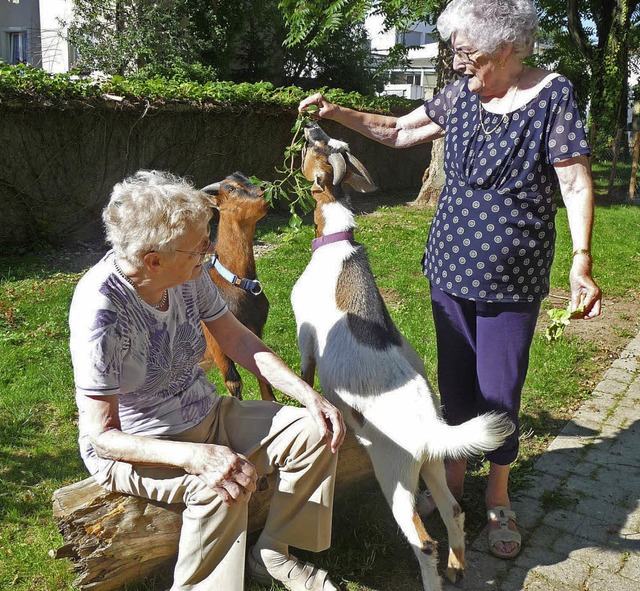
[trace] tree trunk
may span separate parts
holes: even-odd
[[[59,489],[53,493],[53,517],[63,537],[64,545],[52,554],[57,558],[70,558],[79,575],[74,584],[84,591],[111,591],[151,574],[154,570],[174,560],[177,550],[183,504],[170,505],[152,502],[140,498],[106,491],[91,478]],[[374,476],[368,455],[350,433],[340,449],[335,493],[338,498]],[[260,530],[264,524],[277,477],[273,474],[261,481],[262,486],[252,495],[249,505],[249,532]]]
[[[435,206],[445,182],[444,163],[444,138],[440,138],[432,142],[430,165],[424,173],[422,186],[418,195],[412,205],[429,206]]]
[[[432,142],[430,163],[423,176],[421,190],[412,204],[418,206],[435,206],[445,183],[444,162],[444,137]],[[448,41],[440,39],[438,46],[438,59],[436,67],[437,80],[436,87],[442,90],[455,76],[453,70],[449,67],[451,63],[450,45]],[[436,17],[446,8],[448,0],[440,0],[439,10]]]

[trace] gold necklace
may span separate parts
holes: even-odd
[[[139,294],[136,286],[132,279],[126,275],[123,271],[119,266],[114,258],[113,260],[114,266],[119,275],[128,283],[132,286],[138,298],[142,300],[141,296]],[[154,304],[148,304],[153,308],[159,310],[165,307],[168,299],[168,290],[165,290],[162,297],[160,301]]]
[[[484,124],[483,117],[483,111],[490,113],[484,109],[480,98],[479,96],[480,113],[479,111],[480,126],[485,135],[489,135],[496,131],[503,123],[509,119],[509,114],[512,112],[518,90],[518,85],[522,76],[524,69],[524,67],[515,83],[515,85],[510,88],[515,88],[509,107],[499,120],[497,124],[491,129],[487,130]]]

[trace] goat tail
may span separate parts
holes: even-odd
[[[442,459],[446,458],[459,459],[491,451],[499,447],[509,435],[515,431],[515,424],[504,414],[490,412],[476,417],[456,426],[447,425],[444,421],[438,421],[437,426],[430,431],[427,443],[426,453],[430,459]]]

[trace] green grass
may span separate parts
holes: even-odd
[[[0,589],[20,591],[71,591],[74,575],[68,562],[49,559],[48,552],[62,543],[52,520],[50,498],[54,489],[86,477],[76,447],[77,430],[71,367],[67,346],[67,310],[78,274],[60,270],[45,253],[0,258],[0,508]],[[420,261],[432,213],[429,209],[405,208],[389,198],[374,214],[358,218],[357,239],[367,247],[373,271],[395,322],[425,360],[428,374],[435,384],[436,353],[427,282],[420,273]],[[393,520],[375,485],[337,507],[332,549],[313,559],[329,568],[349,591],[400,591],[420,588],[418,568],[412,553]],[[523,440],[521,455],[512,472],[513,491],[526,486],[533,463],[601,376],[604,368],[598,360],[598,342],[585,342],[564,337],[551,346],[538,334],[532,348],[530,371],[523,395],[522,430],[531,434]],[[287,218],[274,214],[259,225],[258,238],[278,245],[258,259],[258,271],[272,305],[264,338],[296,372],[299,368],[295,324],[289,301],[292,286],[309,260],[312,229],[307,224],[299,234],[286,233]],[[640,255],[636,238],[640,233],[640,207],[611,203],[598,206],[594,243],[595,274],[608,299],[636,299],[640,282]],[[469,536],[471,540],[484,525],[483,491],[486,477],[486,464],[477,460],[469,477],[465,503]],[[565,212],[561,207],[558,216],[558,245],[552,280],[553,288],[566,290],[571,251]],[[158,591],[168,587],[165,577],[130,587],[140,591]],[[428,528],[444,545],[446,536],[437,516],[429,518]],[[245,393],[257,398],[257,387],[254,378],[245,374]],[[210,377],[220,385],[220,380],[214,370]],[[249,591],[259,589],[250,583]]]

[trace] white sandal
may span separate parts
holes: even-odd
[[[488,540],[489,550],[493,556],[503,559],[510,559],[516,557],[519,553],[521,549],[521,534],[508,528],[508,523],[511,519],[516,525],[516,516],[515,512],[504,506],[497,506],[487,511],[487,519],[490,521],[497,521],[501,529],[489,530]],[[516,548],[508,553],[503,553],[496,550],[493,545],[500,542],[514,542],[518,544]]]
[[[289,591],[324,591],[325,582],[329,582],[336,591],[338,587],[328,578],[328,572],[309,563],[301,561],[291,554],[288,560],[280,566],[269,570],[253,556],[254,547],[251,547],[247,555],[246,563],[248,575],[257,582],[266,585],[271,585],[274,581],[282,585]]]

